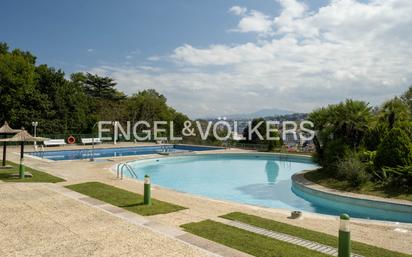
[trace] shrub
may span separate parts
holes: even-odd
[[[412,164],[412,144],[410,139],[406,133],[402,130],[398,128],[393,128],[385,137],[382,142],[379,146],[377,152],[374,163],[377,168],[379,169],[386,166],[389,167],[406,166]]]
[[[368,130],[364,138],[363,139],[363,144],[368,150],[373,151],[377,150],[378,147],[382,140],[385,136],[388,131],[387,126],[383,124],[381,124],[369,129]]]
[[[324,148],[324,150],[321,161],[321,165],[325,168],[337,167],[336,166],[337,162],[345,156],[350,150],[349,146],[341,139],[336,139],[338,140],[332,140],[328,142],[327,143]]]
[[[366,168],[366,164],[363,163],[353,154],[350,155],[342,159],[338,162],[336,166],[337,170],[337,174],[338,178],[346,180],[354,187],[358,187],[366,183],[370,179],[370,175],[367,173]]]
[[[396,127],[402,129],[409,137],[412,142],[412,121],[402,121],[404,122],[400,122],[396,124]]]
[[[412,187],[412,165],[408,165],[410,166],[387,167],[382,168],[382,172],[384,177],[386,178],[387,182],[388,185],[394,187],[401,187],[401,189],[406,189],[407,191],[411,185]]]

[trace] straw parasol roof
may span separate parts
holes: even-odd
[[[21,130],[12,129],[8,124],[6,121],[2,127],[0,127],[0,134],[15,134],[21,131]]]
[[[13,136],[14,137],[4,139],[0,139],[0,142],[39,142],[48,140],[48,138],[38,137],[34,137],[27,132],[26,130],[22,129],[20,132]]]

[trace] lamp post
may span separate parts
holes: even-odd
[[[114,141],[114,145],[118,144],[117,143],[118,131],[118,121],[113,121],[114,131],[114,135],[113,139]]]
[[[38,123],[37,121],[33,121],[32,124],[32,125],[34,128],[34,137],[38,136],[37,135],[37,129]],[[37,151],[37,143],[35,140],[34,145],[35,151]]]
[[[339,237],[338,244],[338,257],[350,257],[351,246],[350,239],[350,218],[348,214],[341,214],[340,217]]]
[[[95,144],[94,129],[98,123],[97,121],[93,126],[92,129],[92,149],[90,161],[93,162],[94,162],[95,158],[94,160],[95,150]]]
[[[147,175],[145,175],[144,180],[144,204],[146,205],[150,205],[152,204],[151,199],[151,181],[149,176]]]

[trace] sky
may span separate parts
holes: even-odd
[[[44,63],[64,71],[67,76],[78,71],[89,72],[114,78],[120,89],[129,95],[148,88],[154,88],[167,97],[168,103],[176,109],[193,117],[219,116],[236,113],[248,113],[267,108],[276,108],[298,112],[309,112],[315,108],[352,98],[378,105],[387,99],[404,92],[412,83],[412,0],[210,0],[206,1],[194,0],[80,0],[63,1],[41,0],[2,0],[0,12],[0,40],[8,43],[11,48],[20,48],[35,53],[39,64]]]

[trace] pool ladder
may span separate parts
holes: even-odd
[[[138,177],[135,171],[131,165],[130,165],[126,162],[125,162],[117,165],[117,170],[116,168],[117,174],[117,178],[123,179],[124,175],[124,168],[126,168],[129,172],[132,178],[136,178],[137,179]]]
[[[45,146],[41,145],[40,150],[36,150],[36,151],[38,154],[38,155],[40,158],[44,158],[44,154],[45,152],[44,147]]]
[[[160,148],[161,151],[160,152],[164,153],[171,152],[173,152],[171,151],[175,148],[174,147],[173,145],[161,145]]]

